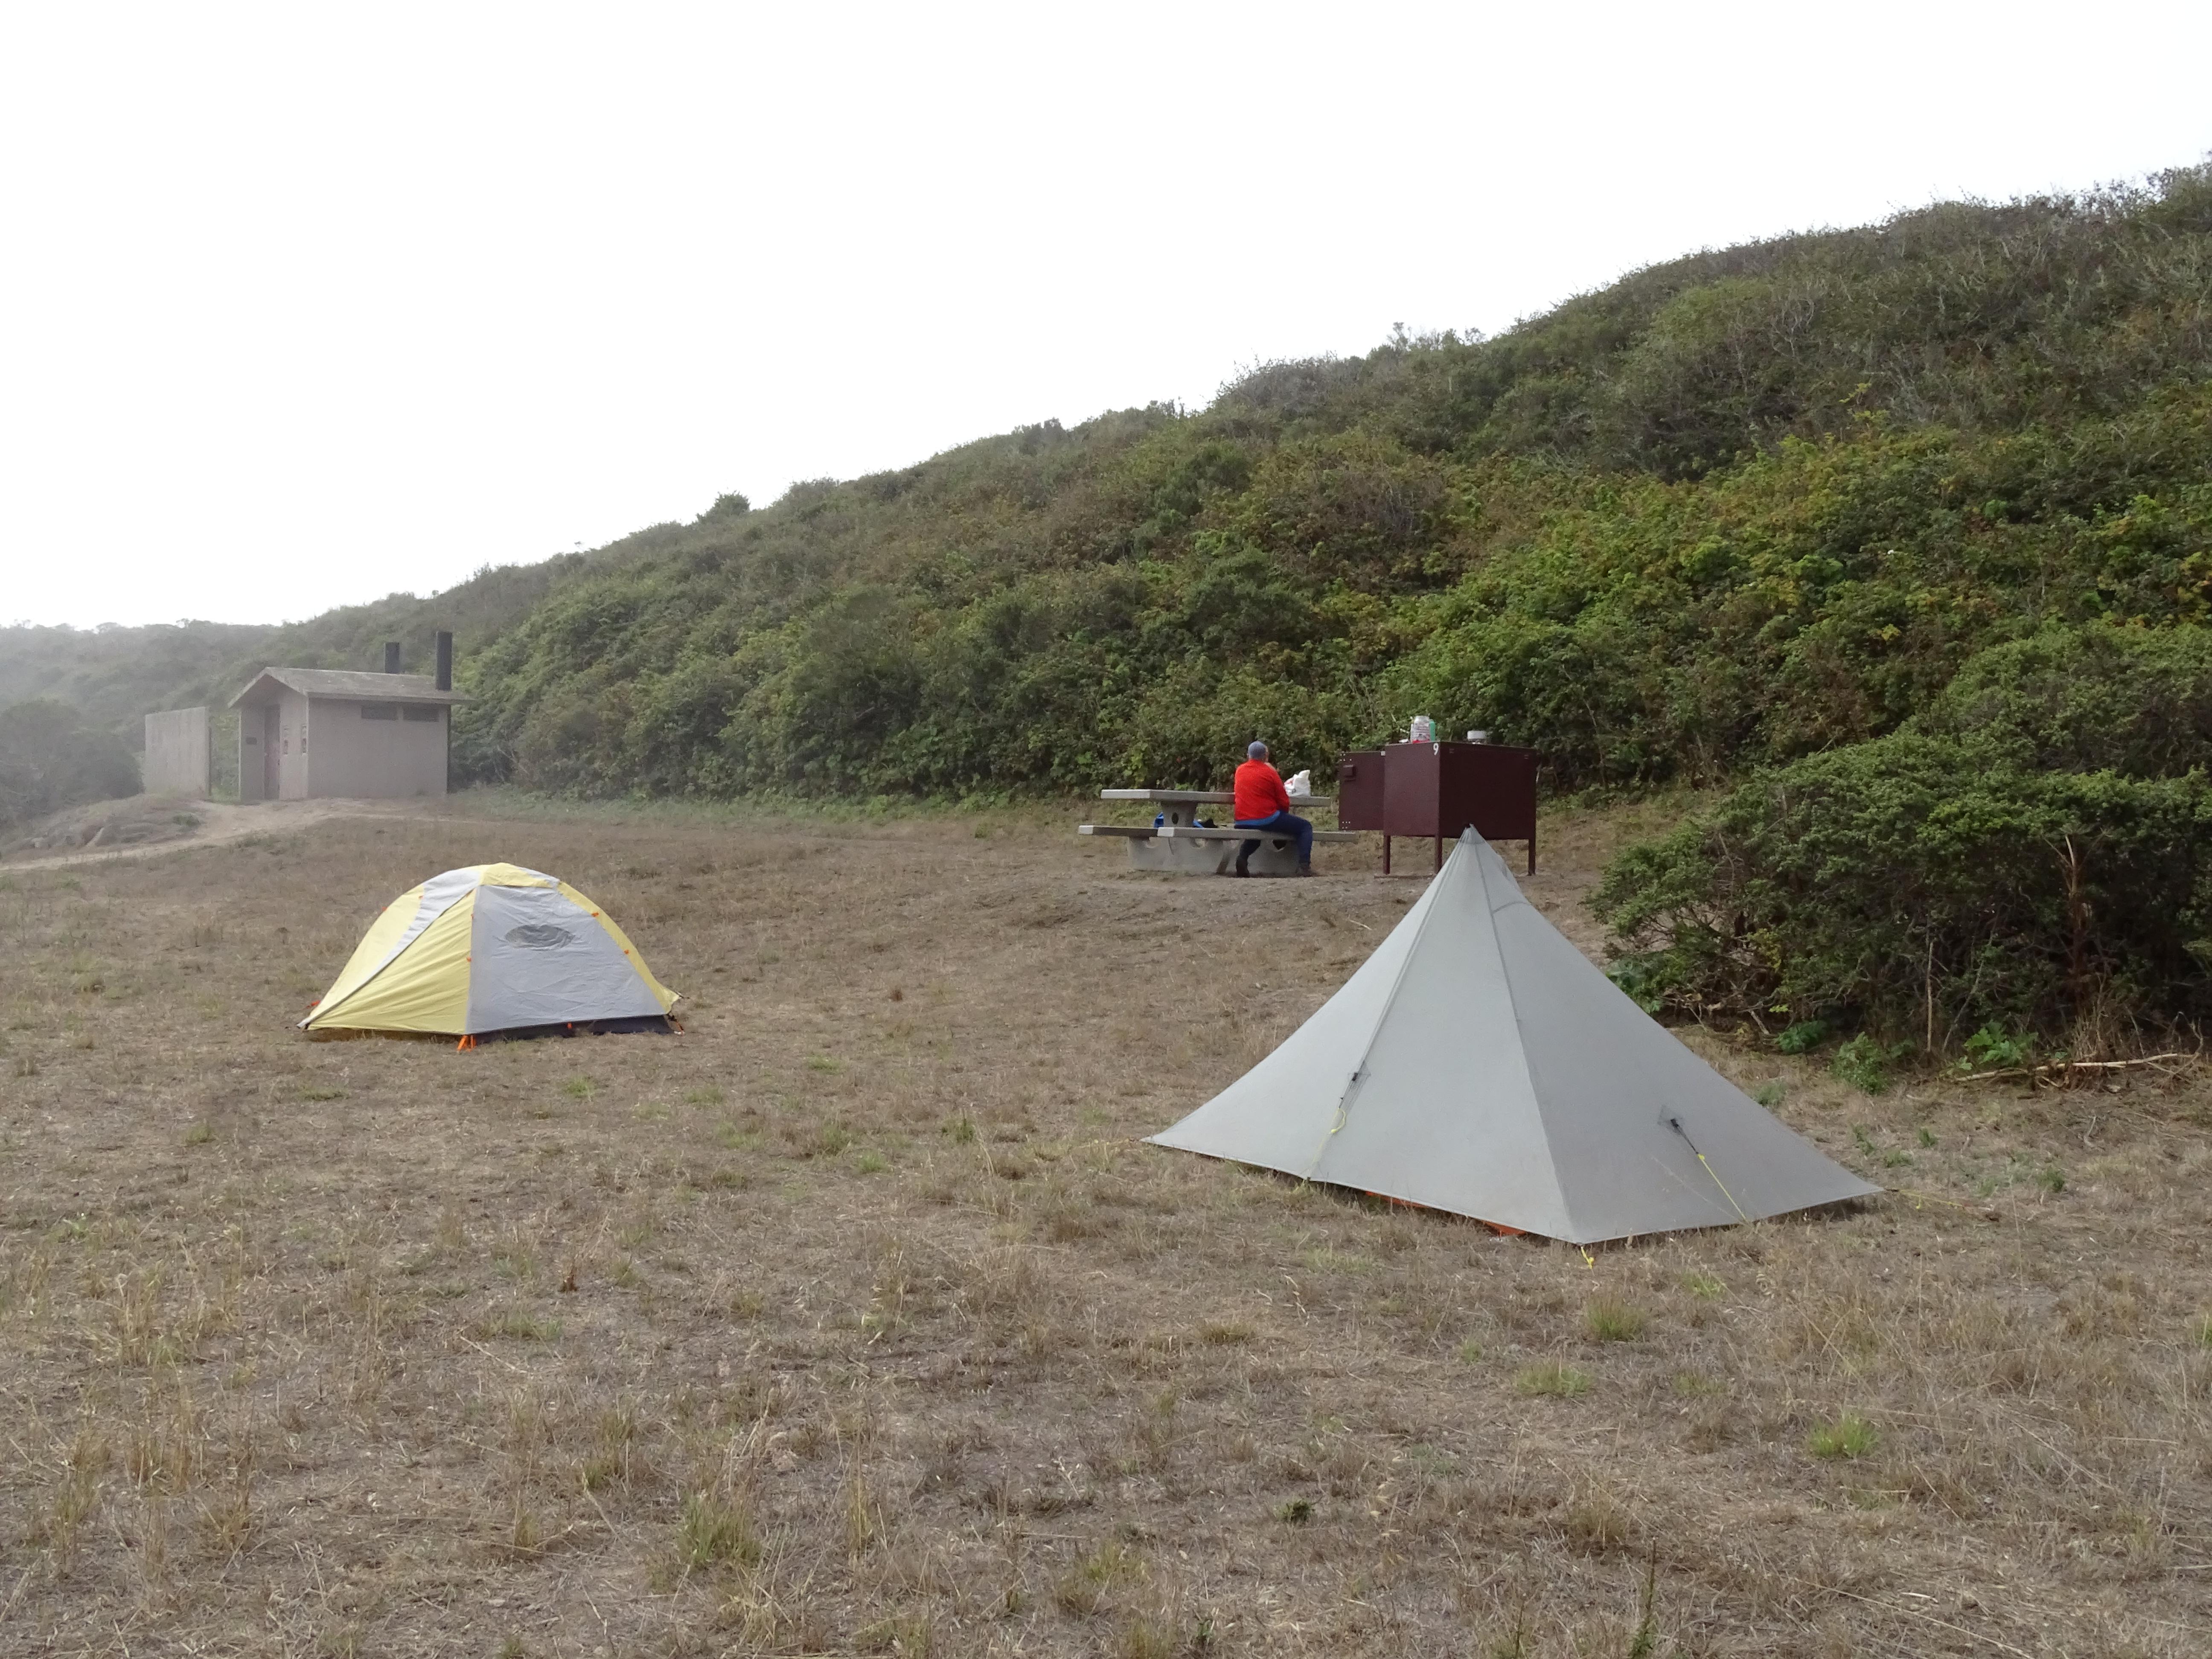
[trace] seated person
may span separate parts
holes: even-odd
[[[1310,863],[1313,829],[1310,821],[1290,813],[1291,802],[1277,769],[1269,763],[1267,744],[1255,740],[1249,745],[1247,760],[1236,771],[1233,787],[1234,828],[1262,830],[1295,837],[1297,843],[1297,876],[1309,878],[1314,874]],[[1237,877],[1249,877],[1249,860],[1261,843],[1256,839],[1242,842],[1235,868]]]

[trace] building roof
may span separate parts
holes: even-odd
[[[266,667],[227,705],[234,708],[248,702],[265,702],[276,686],[285,688],[309,697],[449,705],[469,700],[464,694],[437,689],[434,676],[416,674],[389,674],[371,672],[286,667]]]

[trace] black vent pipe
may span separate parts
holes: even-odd
[[[398,641],[387,641],[384,647],[384,672],[388,675],[399,673],[401,670],[401,644]]]
[[[435,635],[435,687],[440,691],[450,691],[453,687],[453,634],[441,630]]]

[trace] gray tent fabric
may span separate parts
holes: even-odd
[[[465,1032],[480,1033],[559,1024],[577,1019],[579,1009],[588,1009],[593,1020],[661,1016],[665,1010],[613,938],[556,888],[485,885],[477,888],[470,950],[473,961]]]
[[[1528,902],[1498,854],[1470,830],[1409,914],[1334,996],[1265,1060],[1216,1097],[1151,1140],[1159,1145],[1273,1169],[1582,1244],[1758,1218],[1879,1192],[1777,1121],[1644,1012]]]

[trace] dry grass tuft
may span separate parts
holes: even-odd
[[[1516,1389],[1526,1395],[1570,1398],[1587,1393],[1593,1384],[1589,1373],[1558,1361],[1545,1361],[1522,1368],[1514,1376]]]
[[[687,1496],[677,1529],[675,1548],[678,1559],[686,1572],[702,1571],[728,1561],[750,1566],[758,1563],[763,1550],[749,1510],[729,1496],[701,1492]]]
[[[1631,1546],[1633,1522],[1626,1508],[1611,1491],[1594,1483],[1584,1483],[1565,1507],[1560,1516],[1560,1533],[1570,1548],[1583,1553],[1600,1554],[1620,1551]]]
[[[1145,1575],[1143,1560],[1119,1540],[1108,1540],[1080,1555],[1054,1582],[1054,1601],[1062,1612],[1077,1618],[1090,1618],[1101,1611],[1115,1589]]]
[[[1875,1429],[1857,1414],[1846,1412],[1834,1419],[1815,1424],[1808,1438],[1808,1447],[1814,1456],[1825,1459],[1857,1459],[1872,1452],[1879,1437]]]
[[[1638,1340],[1644,1334],[1649,1319],[1644,1313],[1617,1296],[1607,1295],[1593,1299],[1584,1309],[1584,1325],[1589,1335],[1600,1342],[1626,1342]]]

